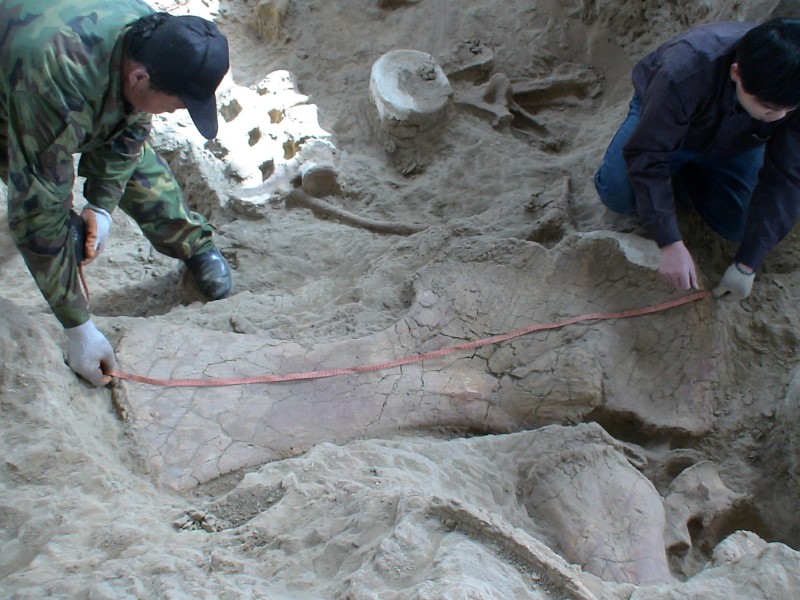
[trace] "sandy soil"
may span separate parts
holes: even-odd
[[[284,384],[170,388],[119,380],[99,391],[81,383],[65,364],[63,336],[4,230],[0,235],[0,541],[0,596],[12,598],[365,598],[790,599],[799,585],[798,463],[800,245],[794,233],[771,254],[746,301],[726,304],[706,298],[653,315],[572,325],[393,369]],[[155,252],[128,218],[116,210],[110,246],[87,271],[94,319],[116,346],[121,370],[162,378],[249,377],[376,363],[590,313],[622,311],[682,297],[657,280],[654,247],[634,221],[609,215],[595,197],[591,177],[627,107],[630,66],[649,49],[690,26],[716,20],[758,20],[799,10],[793,2],[659,2],[360,0],[344,3],[284,0],[189,0],[156,7],[213,18],[230,39],[233,66],[220,94],[220,138],[206,144],[183,114],[157,118],[154,142],[184,185],[189,203],[216,224],[218,245],[234,267],[235,291],[224,300],[207,304],[177,262]],[[370,96],[371,66],[395,48],[420,51],[440,65],[453,91],[445,111],[412,132],[386,129]],[[707,288],[714,286],[735,251],[688,214],[681,222]],[[301,189],[326,202],[310,209]]]

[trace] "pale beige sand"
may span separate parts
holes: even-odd
[[[64,363],[64,339],[4,230],[0,238],[0,596],[11,598],[361,598],[791,599],[799,585],[798,458],[800,247],[794,234],[770,255],[749,299],[735,305],[706,300],[653,316],[572,326],[401,369],[287,385],[169,390],[126,382],[98,391],[80,383]],[[681,296],[662,285],[653,268],[654,248],[633,222],[605,213],[594,194],[590,178],[626,108],[634,59],[687,26],[719,19],[758,19],[795,10],[791,2],[656,2],[359,0],[345,2],[191,0],[158,6],[215,18],[232,43],[232,71],[219,100],[224,118],[219,140],[206,146],[183,115],[157,119],[156,142],[183,182],[190,202],[218,225],[218,243],[235,268],[236,288],[227,300],[205,304],[176,262],[157,254],[118,210],[106,253],[87,270],[96,321],[118,347],[121,368],[159,377],[246,376],[376,362],[589,312],[623,310]],[[368,91],[371,67],[385,52],[403,47],[431,54],[449,76],[454,98],[438,132],[388,153],[386,136],[374,125]],[[689,216],[682,222],[706,286],[713,286],[735,251]],[[302,208],[289,193],[299,178],[339,211],[338,216]],[[377,234],[342,213],[422,229],[419,233]]]

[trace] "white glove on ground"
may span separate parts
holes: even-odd
[[[85,224],[85,252],[86,258],[83,264],[87,264],[99,256],[104,249],[108,240],[111,226],[113,220],[107,211],[90,203],[83,208],[81,216]]]
[[[755,277],[755,272],[745,272],[737,263],[733,263],[726,270],[719,284],[713,291],[713,295],[718,298],[722,298],[728,300],[741,300],[745,298],[750,294]]]
[[[95,386],[100,387],[110,382],[111,378],[102,371],[115,368],[116,364],[114,353],[110,344],[103,334],[99,331],[90,319],[79,327],[64,329],[68,342],[67,361],[69,365],[75,372]]]

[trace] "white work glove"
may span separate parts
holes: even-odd
[[[81,216],[85,225],[85,259],[82,264],[86,265],[93,261],[104,249],[108,240],[111,226],[113,221],[109,213],[105,210],[90,203],[84,207]]]
[[[107,339],[96,327],[91,319],[80,326],[64,329],[68,342],[67,361],[69,365],[75,372],[95,386],[99,387],[109,383],[112,378],[103,372],[115,368],[116,362],[113,349]]]
[[[741,300],[747,297],[751,291],[755,276],[755,272],[749,272],[745,270],[737,263],[733,263],[726,270],[719,284],[713,291],[713,295],[718,298],[722,298],[728,300]]]

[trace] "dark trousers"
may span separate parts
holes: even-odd
[[[758,181],[758,174],[763,164],[765,147],[762,146],[733,156],[719,157],[683,150],[676,152],[670,160],[670,169],[673,175],[673,188],[678,196],[677,201],[687,201],[691,203],[706,223],[723,238],[736,242],[741,241],[752,195]],[[623,147],[638,124],[640,115],[641,100],[635,96],[630,102],[628,115],[614,136],[594,178],[595,187],[603,204],[612,211],[623,214],[636,213],[635,195],[627,173],[627,167],[623,155]]]

